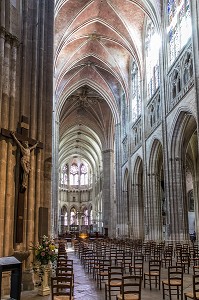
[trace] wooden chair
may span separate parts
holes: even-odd
[[[142,278],[139,276],[130,275],[128,276],[123,276],[122,280],[121,293],[116,296],[116,299],[119,300],[141,300],[141,292]]]
[[[122,265],[124,269],[125,274],[126,273],[128,272],[130,267],[132,264],[132,253],[130,252],[125,252],[123,262],[122,260]]]
[[[198,300],[199,298],[199,275],[193,275],[193,290],[192,292],[188,292],[184,293],[185,299],[186,300],[188,299],[186,298],[195,299],[193,300]]]
[[[166,249],[165,249],[162,260],[162,267],[163,265],[166,269],[168,267],[166,266],[171,266],[172,264],[172,250],[168,248]]]
[[[149,284],[151,291],[152,286],[152,282],[153,284],[154,282],[156,289],[158,285],[159,289],[160,289],[160,285],[161,267],[161,261],[159,260],[149,260],[149,271],[144,273],[144,288],[146,284]]]
[[[65,259],[67,260],[60,260],[62,261],[58,260],[57,263],[57,267],[73,267],[73,260]]]
[[[108,268],[108,280],[105,284],[105,299],[111,299],[111,292],[120,290],[122,285],[123,267],[112,266]]]
[[[72,278],[69,278],[65,276],[63,277],[57,277],[51,278],[51,290],[52,300],[73,300],[73,293]]]
[[[70,275],[72,278],[74,282],[74,277],[73,268],[71,267],[57,267],[56,272],[56,276],[58,277],[62,277],[66,275]]]
[[[111,263],[110,259],[103,259],[99,261],[99,270],[97,272],[97,285],[101,290],[102,286],[102,281],[106,278],[107,280],[108,276],[108,270],[111,265]]]
[[[195,265],[194,267],[193,265],[193,275],[199,275],[199,265]]]
[[[143,271],[144,259],[144,255],[140,254],[136,255],[134,255],[133,258],[133,263],[131,266],[130,264],[129,271],[132,276],[132,272],[135,275],[141,276],[143,280]]]
[[[117,266],[121,266],[123,261],[124,261],[124,250],[118,250],[116,251],[115,264]]]
[[[182,266],[172,266],[168,267],[168,279],[162,281],[163,297],[163,299],[165,299],[165,295],[168,295],[170,300],[172,299],[172,295],[177,295],[177,299],[179,299],[179,296],[181,296],[181,300],[183,300],[183,275],[184,267]],[[168,292],[168,294],[165,293]]]
[[[177,258],[176,265],[179,266],[183,266],[184,270],[185,273],[186,269],[188,274],[189,274],[190,260],[190,253],[185,250],[182,250],[180,254]]]

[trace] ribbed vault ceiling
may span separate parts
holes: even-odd
[[[113,147],[114,125],[120,122],[119,118],[118,101],[122,91],[125,93],[126,101],[129,102],[129,92],[130,88],[129,75],[130,70],[129,63],[133,56],[137,61],[142,74],[143,59],[142,54],[143,33],[145,22],[147,16],[151,17],[157,28],[161,18],[161,0],[138,0],[136,1],[124,0],[57,0],[55,6],[55,62],[54,66],[55,82],[55,93],[57,117],[60,124],[60,157],[61,161],[66,158],[64,153],[68,153],[68,157],[74,153],[78,154],[77,150],[80,144],[84,157],[89,159],[90,163],[98,164],[101,159],[99,152]],[[81,139],[77,138],[79,130],[81,127]],[[96,136],[99,138],[96,143]]]

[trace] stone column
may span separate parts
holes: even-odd
[[[162,223],[161,218],[162,220],[161,211],[161,201],[162,201],[160,197],[159,184],[160,186],[158,175],[154,173],[150,173],[149,175],[148,173],[148,198],[149,204],[148,208],[150,209],[149,220],[149,239],[154,240],[161,240],[162,238]]]
[[[28,234],[26,242],[26,248],[27,250],[32,242],[37,242],[36,235],[37,237],[38,230],[36,229],[38,224],[34,221],[38,219],[37,213],[34,208],[38,206],[37,201],[40,199],[38,198],[35,190],[36,174],[36,160],[35,151],[31,151],[31,171],[29,175],[28,197],[26,215],[27,230]],[[37,102],[37,96],[38,82],[37,84],[38,76],[38,50],[37,52],[38,44],[38,26],[34,26],[33,30],[32,41],[32,60],[31,83],[31,92],[30,96],[31,98],[30,105],[31,111],[30,118],[30,122],[31,126],[29,131],[30,137],[37,138],[37,111],[38,107]],[[36,0],[31,10],[34,24],[38,24],[39,15],[38,0]],[[28,269],[33,257],[29,257],[26,263],[26,266]],[[34,234],[36,230],[37,234]]]
[[[170,237],[171,240],[182,241],[189,241],[188,232],[188,223],[187,208],[186,193],[185,189],[186,189],[185,175],[184,164],[183,160],[179,157],[169,158],[170,180],[169,178],[170,192],[170,197],[169,202],[170,206],[167,208],[170,215],[170,220],[169,229],[171,234]]]
[[[7,251],[5,244],[6,239],[4,223],[5,217],[7,215],[6,200],[7,177],[7,166],[8,144],[6,140],[0,140],[0,166],[1,164],[0,173],[0,180],[1,184],[0,187],[1,209],[1,226],[0,249],[2,256],[5,256]],[[2,95],[1,110],[1,120],[2,120],[1,124],[3,128],[8,128],[9,124],[9,112],[10,90],[10,47],[11,49],[10,43],[10,39],[9,35],[5,32],[5,46],[4,50],[3,73]]]
[[[58,187],[59,169],[58,161],[59,161],[58,155],[59,135],[59,122],[57,119],[56,111],[54,111],[53,114],[53,154],[54,152],[53,159],[53,166],[54,166],[52,170],[52,189],[51,216],[51,233],[55,236],[57,236],[58,228]],[[68,200],[69,198],[69,193],[68,195]],[[70,215],[70,210],[69,213]],[[69,223],[70,225],[70,220]]]
[[[122,228],[123,220],[123,214],[122,195],[122,187],[121,180],[122,176],[121,167],[121,149],[120,144],[121,140],[120,135],[121,129],[121,125],[119,124],[118,123],[115,127],[115,147],[116,151],[115,156],[115,170],[116,176],[115,174],[116,179],[116,183],[115,187],[116,193],[116,203],[117,207],[116,211],[117,221],[116,219],[117,225],[116,232],[116,236],[121,236],[123,227]]]
[[[7,156],[7,167],[6,190],[6,196],[5,201],[6,199],[5,214],[5,225],[4,229],[5,235],[5,243],[4,241],[5,252],[4,252],[6,256],[13,254],[13,242],[8,243],[6,242],[7,236],[13,237],[14,231],[13,233],[14,228],[13,224],[14,216],[14,208],[13,201],[15,193],[15,186],[13,180],[14,174],[13,165],[14,167],[13,147],[10,139],[8,143]],[[9,114],[9,129],[14,130],[15,107],[16,95],[16,71],[17,51],[18,43],[17,38],[11,37],[10,42],[11,47],[10,60],[10,81]]]
[[[143,187],[142,185],[137,182],[135,180],[132,185],[132,200],[131,211],[132,211],[131,215],[132,215],[131,219],[132,233],[132,238],[135,239],[143,239],[144,235],[144,227],[143,229],[144,223],[143,217],[144,211],[144,207],[141,207],[139,202],[144,200],[141,198],[140,192]]]
[[[4,146],[0,152],[0,166],[1,164],[0,173],[0,208],[1,206],[0,215],[0,256],[3,256],[3,252],[4,234],[4,216],[5,196],[5,173],[6,163],[5,159],[4,154],[5,141],[1,140],[3,141],[0,141],[0,147]],[[4,66],[4,61],[5,35],[5,31],[4,27],[1,27],[0,30],[0,98],[2,98],[3,92],[3,84],[4,76],[3,78]],[[0,105],[0,126],[4,125],[4,118],[3,120],[4,111],[2,111],[3,107],[3,103],[1,100]],[[4,1],[2,1],[1,4],[2,6]],[[5,8],[4,7],[1,6],[1,9]]]
[[[110,149],[108,150],[103,151],[103,186],[102,190],[103,198],[103,207],[102,211],[103,213],[103,217],[104,229],[107,228],[108,230],[108,235],[111,236],[115,233],[115,227],[114,229],[115,224],[114,217],[115,208],[116,204],[114,200],[114,155],[113,150]]]
[[[199,95],[199,5],[198,0],[193,0],[189,2],[191,6],[192,24],[192,31],[193,59],[194,63],[195,79],[195,84],[194,84],[196,92],[196,95]],[[196,216],[195,225],[196,229],[197,241],[199,238],[199,208],[198,203],[199,187],[198,189],[199,183],[198,178],[198,174],[196,174],[195,177],[195,181],[197,181],[193,184],[195,185],[194,191],[195,199],[195,218]],[[197,98],[196,100],[197,112],[197,125],[199,122],[199,102]],[[198,139],[199,141],[199,132],[197,127],[197,131]]]

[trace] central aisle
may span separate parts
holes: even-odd
[[[75,255],[74,251],[71,247],[67,249],[68,257],[69,259],[73,259],[74,273],[74,295],[75,300],[101,300],[105,299],[104,293],[105,293],[103,288],[101,291],[97,288],[96,282],[93,280],[92,275],[88,274],[84,269],[80,262],[79,258]]]
[[[68,258],[73,260],[74,272],[74,300],[105,300],[105,296],[104,283],[102,286],[102,290],[98,289],[96,282],[92,277],[92,275],[85,271],[83,267],[80,262],[80,260],[75,254],[74,249],[69,246],[67,249]],[[142,285],[142,300],[159,300],[163,299],[162,296],[162,289],[160,290],[154,288],[153,287],[151,291],[148,286],[145,289]],[[51,300],[51,295],[43,297],[37,295],[37,288],[33,291],[22,292],[21,300]],[[184,291],[192,291],[192,269],[190,274],[184,274]],[[162,268],[161,280],[167,278],[167,268]],[[147,270],[148,262],[145,262],[145,270]],[[110,300],[115,300],[116,298],[114,295]],[[8,297],[4,299],[9,299]]]

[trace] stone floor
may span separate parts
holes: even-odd
[[[68,254],[69,258],[74,260],[74,264],[75,286],[74,295],[75,300],[104,300],[105,296],[104,285],[101,291],[97,288],[96,282],[93,279],[91,275],[86,272],[80,263],[79,259],[76,257],[72,248],[68,248]],[[154,288],[150,291],[149,287],[145,287],[147,288],[142,288],[142,300],[158,300],[163,299],[162,294],[162,290],[158,290]],[[21,300],[28,300],[32,299],[37,300],[51,300],[51,296],[47,296],[43,297],[37,295],[37,290],[29,292],[22,292]],[[192,291],[192,271],[191,274],[184,274],[184,291]],[[161,279],[167,278],[167,269],[162,268],[162,272]],[[116,299],[114,295],[111,300]],[[145,268],[148,266],[146,262]],[[172,299],[178,299],[173,297]],[[168,299],[166,296],[166,300]],[[5,299],[7,298],[2,298]]]

